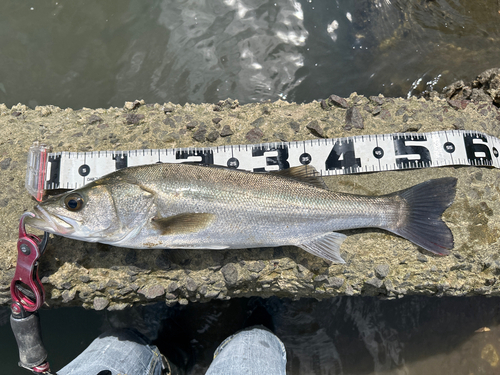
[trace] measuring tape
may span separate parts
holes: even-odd
[[[457,130],[424,133],[400,133],[377,135],[365,135],[341,138],[242,145],[233,145],[199,148],[149,149],[121,151],[65,152],[50,153],[48,147],[42,144],[36,143],[29,149],[26,188],[37,200],[41,200],[45,190],[62,189],[76,189],[118,169],[145,164],[195,162],[208,165],[212,164],[256,172],[265,172],[284,169],[301,165],[312,165],[323,176],[458,165],[483,166],[500,167],[499,154],[500,142],[498,138],[477,131]]]

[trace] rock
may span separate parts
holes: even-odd
[[[220,271],[221,271],[228,286],[233,286],[237,283],[238,279],[238,271],[235,265],[231,263],[229,263],[222,267]]]
[[[213,117],[212,122],[217,125],[222,121],[222,118],[218,117],[214,118]]]
[[[450,106],[456,110],[465,109],[467,106],[469,102],[465,100],[454,100],[448,99],[447,102]]]
[[[343,108],[348,108],[349,106],[349,105],[345,99],[333,94],[331,94],[328,100],[330,105],[332,105]]]
[[[206,138],[207,129],[204,127],[200,127],[194,132],[192,138],[196,141],[200,142],[204,142]]]
[[[253,127],[258,127],[265,123],[265,119],[264,117],[260,117],[258,118],[249,124]]]
[[[245,137],[246,140],[252,143],[255,143],[259,142],[262,138],[264,134],[263,131],[258,128],[254,128],[248,132]]]
[[[102,121],[102,118],[97,115],[94,114],[88,117],[87,123],[90,125],[96,123],[98,123]]]
[[[145,104],[144,100],[136,100],[133,102],[125,102],[124,109],[128,110],[130,111],[135,109],[139,107],[140,106]]]
[[[93,301],[93,308],[98,311],[103,310],[109,305],[109,301],[107,298],[103,297],[95,297]]]
[[[318,137],[325,138],[325,133],[322,127],[320,126],[318,121],[316,120],[314,120],[309,123],[308,124],[306,127],[310,132],[312,134]]]
[[[165,294],[165,289],[162,285],[158,284],[153,284],[155,285],[147,286],[138,290],[138,294],[142,294],[148,299],[153,299],[161,296]]]
[[[197,290],[198,286],[198,285],[195,280],[190,277],[187,277],[186,280],[186,289],[191,292],[195,292]]]
[[[344,128],[346,129],[344,130],[351,130],[352,128],[359,129],[363,129],[364,127],[364,122],[361,113],[357,107],[350,107],[346,112],[345,122],[346,124]]]
[[[1,170],[5,170],[8,169],[11,163],[12,159],[10,158],[4,158],[0,163],[0,168]]]
[[[207,141],[211,142],[215,142],[219,137],[219,133],[215,130],[212,130],[206,137]]]
[[[220,133],[221,138],[222,137],[226,137],[229,136],[233,134],[233,132],[230,127],[229,125],[225,125],[222,129]]]
[[[295,121],[291,121],[290,123],[289,121],[289,125],[292,130],[297,133],[298,132],[300,131],[300,125],[299,123]]]
[[[145,116],[141,114],[137,114],[133,113],[135,114],[128,114],[126,117],[126,123],[130,125],[134,124],[135,125],[145,118]]]
[[[375,273],[377,277],[381,279],[385,278],[389,274],[390,266],[387,264],[381,264],[375,267]]]
[[[369,99],[372,102],[380,106],[385,103],[385,98],[381,96],[370,96]]]
[[[332,277],[328,279],[329,281],[329,285],[330,285],[334,288],[338,289],[341,288],[345,281],[345,279],[344,278],[336,277]]]
[[[378,278],[372,278],[366,281],[365,280],[365,284],[372,286],[376,288],[381,288],[383,284],[383,281]]]

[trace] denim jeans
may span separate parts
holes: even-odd
[[[273,333],[262,327],[257,326],[239,332],[231,336],[222,342],[214,354],[214,358],[206,374],[207,375],[271,375],[282,375],[286,374],[286,353],[284,345]]]
[[[56,374],[61,375],[162,375],[162,359],[157,347],[148,345],[146,341],[132,330],[118,330],[105,333],[92,342],[79,356]],[[214,359],[206,374],[211,375],[284,375],[286,368],[286,354],[284,345],[276,336],[265,328],[254,327],[239,332],[229,337],[221,343],[214,354]]]
[[[150,346],[141,335],[131,330],[116,330],[107,332],[101,335],[96,339],[76,358],[56,374],[60,375],[150,375],[162,375],[162,361],[161,356],[158,350],[155,346]]]

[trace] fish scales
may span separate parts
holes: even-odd
[[[339,249],[345,235],[334,232],[340,230],[369,227],[382,228],[400,235],[431,251],[444,254],[453,244],[451,232],[440,218],[441,214],[453,202],[456,180],[452,178],[432,180],[403,191],[377,197],[354,195],[329,191],[313,167],[304,166],[273,173],[253,173],[226,168],[201,166],[192,164],[155,164],[121,169],[77,190],[49,199],[37,206],[31,224],[35,227],[72,238],[132,248],[191,248],[224,249],[294,245],[328,260],[342,262]],[[436,232],[435,238],[427,233],[429,229]]]

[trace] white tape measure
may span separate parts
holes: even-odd
[[[402,133],[356,136],[343,138],[242,145],[232,145],[202,148],[150,149],[122,151],[66,152],[49,153],[47,146],[36,143],[29,149],[26,188],[36,199],[41,200],[45,190],[60,189],[76,189],[105,175],[121,168],[146,164],[161,163],[197,162],[205,164],[212,164],[256,172],[263,172],[284,169],[301,165],[310,165],[315,167],[321,175],[333,175],[458,165],[487,166],[500,167],[499,154],[500,142],[498,138],[477,131],[454,130],[426,133]]]

